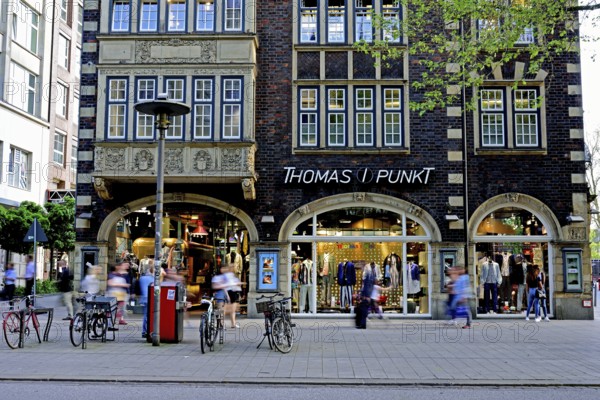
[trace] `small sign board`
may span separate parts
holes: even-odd
[[[23,242],[28,243],[33,243],[34,241],[39,242],[48,242],[47,237],[41,226],[41,225],[37,219],[34,219],[34,221],[30,227],[24,238]]]
[[[582,307],[587,308],[591,308],[592,306],[592,300],[590,299],[586,299],[582,300]]]

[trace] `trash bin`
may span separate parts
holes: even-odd
[[[168,281],[161,283],[160,304],[160,328],[159,332],[160,338],[160,342],[171,343],[177,343],[182,341],[183,337],[183,323],[184,311],[186,306],[185,297],[185,287],[181,282]],[[147,313],[148,329],[147,341],[152,343],[152,335],[154,331],[154,284],[149,285]]]

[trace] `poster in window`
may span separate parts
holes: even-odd
[[[449,273],[450,269],[456,266],[457,250],[451,249],[444,249],[440,251],[441,269],[441,292],[448,292],[448,284],[450,281],[450,277]]]
[[[278,268],[279,254],[278,250],[257,250],[257,266],[258,270],[257,277],[257,291],[278,291]]]

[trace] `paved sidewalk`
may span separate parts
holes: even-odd
[[[369,320],[367,330],[356,330],[349,319],[297,320],[299,340],[290,354],[282,354],[270,349],[265,341],[259,349],[255,348],[262,337],[262,320],[240,319],[241,330],[227,330],[224,345],[216,345],[214,352],[201,355],[198,336],[198,316],[194,315],[184,323],[184,342],[154,347],[141,338],[141,315],[131,315],[127,326],[122,326],[115,342],[90,342],[87,349],[74,348],[69,341],[68,321],[61,321],[65,309],[57,308],[49,342],[40,344],[30,339],[22,349],[10,350],[2,337],[0,345],[0,379],[165,382],[205,383],[214,382],[297,384],[449,385],[579,385],[600,386],[600,321],[556,321],[535,323],[522,320],[476,320],[470,331],[429,320]],[[600,306],[595,312],[600,318]]]

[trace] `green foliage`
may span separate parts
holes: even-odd
[[[23,242],[25,236],[35,217],[37,218],[45,232],[48,228],[48,219],[44,208],[37,204],[29,201],[25,201],[17,208],[6,209],[0,205],[0,216],[2,216],[3,222],[0,226],[0,243],[4,249],[13,252],[23,254],[31,253],[33,244]]]
[[[56,281],[46,280],[41,280],[37,279],[36,282],[36,294],[50,294],[57,293],[59,292]]]
[[[399,0],[403,7],[404,14],[399,26],[390,26],[390,20],[379,14],[373,13],[374,27],[393,33],[392,37],[402,39],[400,44],[384,40],[379,40],[369,43],[362,41],[355,44],[356,49],[373,55],[380,64],[392,59],[409,57],[411,63],[424,67],[418,79],[411,79],[411,87],[416,95],[410,105],[411,109],[422,113],[452,104],[460,104],[460,90],[447,90],[452,87],[460,89],[479,86],[493,75],[495,70],[505,63],[518,62],[524,67],[524,74],[535,75],[555,57],[564,53],[578,51],[576,26],[578,17],[577,9],[570,0]],[[526,45],[517,45],[524,32],[531,32],[536,40]],[[477,99],[473,99],[470,103],[462,105],[467,110],[472,109]],[[516,86],[524,84],[518,81],[512,83]],[[593,40],[597,38],[584,38],[580,40]],[[550,78],[553,72],[549,67]]]
[[[75,217],[75,200],[71,197],[66,197],[62,203],[55,203],[49,202],[44,205],[48,213],[48,218],[49,224],[48,228],[45,232],[49,240],[45,247],[60,251],[70,251],[74,249],[75,245],[75,237],[76,235],[74,227]]]

